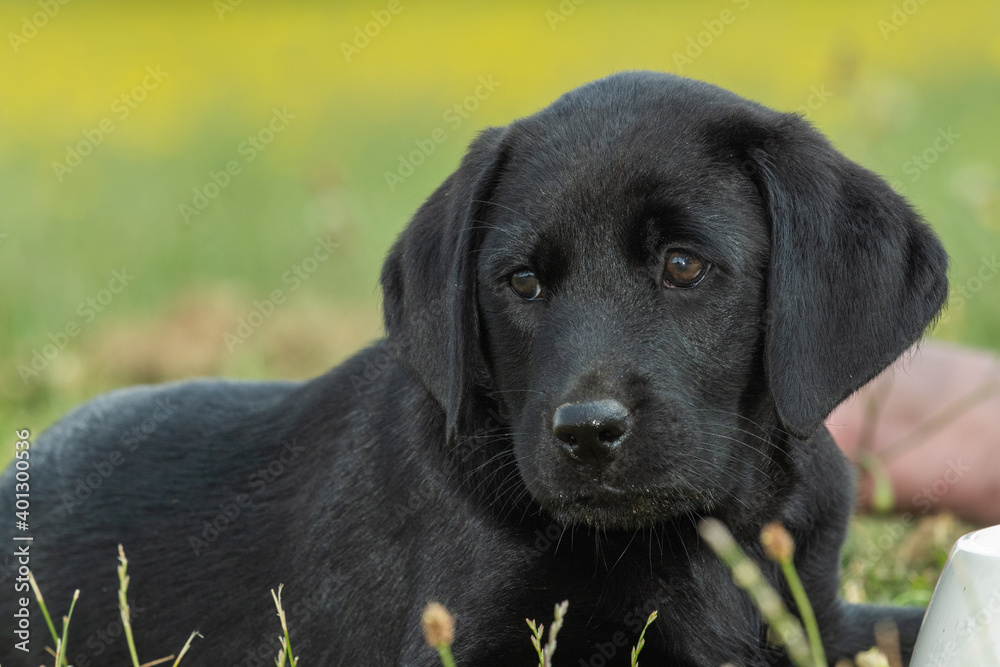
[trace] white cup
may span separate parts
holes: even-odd
[[[967,534],[959,539],[952,549],[932,597],[919,632],[910,667],[1000,667],[1000,525]]]

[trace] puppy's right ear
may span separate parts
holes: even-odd
[[[384,298],[384,318],[388,338],[402,363],[430,392],[446,411],[448,440],[452,441],[468,422],[476,395],[488,385],[488,372],[480,340],[476,302],[475,267],[478,246],[483,234],[484,209],[488,204],[506,160],[506,128],[488,128],[472,143],[460,166],[425,202],[392,247],[381,275]]]

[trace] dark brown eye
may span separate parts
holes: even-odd
[[[534,300],[541,294],[541,285],[536,275],[532,272],[528,270],[521,270],[512,274],[510,278],[510,284],[512,289],[517,295],[526,300]]]
[[[711,265],[685,250],[673,250],[667,256],[663,279],[668,287],[690,288],[695,286],[705,277]]]

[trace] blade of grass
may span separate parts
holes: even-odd
[[[79,595],[80,591],[76,589],[68,615],[63,617],[63,636],[61,637],[57,634],[52,620],[39,587],[30,569],[28,575],[29,583],[34,593],[56,647],[54,651],[46,646],[46,651],[55,657],[55,667],[68,667],[68,661],[65,655],[69,621]]]
[[[45,603],[41,592],[32,573],[29,569],[28,576],[30,585],[35,595],[36,600],[41,610],[54,643],[58,644],[59,640],[59,636],[56,631],[49,612]]]
[[[876,641],[877,647],[886,658],[890,667],[903,667],[903,662],[902,658],[898,628],[892,620],[886,619],[877,623],[875,629]]]
[[[439,657],[440,657],[443,667],[456,667],[456,663],[450,650],[450,645],[443,644],[438,646]]]
[[[765,579],[758,565],[745,554],[723,523],[713,518],[706,518],[699,523],[699,532],[702,537],[729,568],[735,582],[749,594],[780,641],[786,647],[790,660],[798,667],[823,667],[814,662],[801,624],[788,610],[777,593]]]
[[[863,417],[856,450],[859,456],[871,453],[874,445],[874,435],[879,419],[879,415],[881,407],[887,398],[893,386],[893,381],[891,377],[881,378],[864,405]]]
[[[895,506],[895,493],[893,489],[891,477],[885,464],[878,454],[866,452],[859,455],[857,462],[858,467],[862,473],[867,473],[872,481],[872,506],[875,511],[883,513],[890,512]]]
[[[525,619],[532,632],[531,642],[538,656],[539,664],[538,662],[539,667],[543,667],[544,657],[541,643],[541,639],[544,629],[544,624],[538,624],[533,620]]]
[[[794,599],[809,638],[813,660],[816,665],[826,665],[826,659],[821,637],[815,615],[801,581],[791,560],[780,562],[781,568]]]
[[[128,561],[124,553],[123,546],[119,543],[119,556],[120,564],[117,569],[120,583],[119,594],[119,603],[120,613],[133,667],[142,667],[138,658],[130,621],[130,609],[127,600],[127,590],[129,582],[129,578],[127,574],[127,569]]]
[[[68,661],[66,657],[69,627],[75,605],[79,597],[80,592],[78,588],[74,594],[68,614],[63,617],[63,633],[61,639],[57,644],[56,659],[56,666],[67,665]]]
[[[278,615],[284,636],[281,640],[282,647],[279,652],[278,661],[276,661],[277,667],[284,667],[286,656],[290,667],[296,667],[297,660],[291,650],[290,639],[286,620],[286,616],[281,603],[281,595],[283,584],[280,584],[276,595],[272,588],[271,593],[276,606]]]
[[[195,637],[204,638],[197,630],[191,633],[188,639],[184,645],[172,667],[177,667],[186,653],[188,652]]]
[[[645,633],[648,628],[656,619],[659,613],[655,610],[650,613],[650,614],[645,625],[642,630],[638,641],[635,647],[633,647],[631,654],[631,667],[638,667],[638,657],[644,646],[645,641],[644,639]]]
[[[855,655],[855,663],[856,667],[891,667],[887,657],[877,648],[873,648]]]
[[[552,659],[557,645],[556,638],[559,631],[561,630],[568,607],[568,599],[554,606],[554,619],[549,629],[548,641],[542,651],[542,667],[552,667]]]
[[[765,526],[761,533],[761,542],[769,558],[778,563],[797,607],[800,617],[808,635],[813,662],[817,665],[827,665],[826,658],[819,629],[812,606],[794,564],[794,539],[780,523],[772,523]]]

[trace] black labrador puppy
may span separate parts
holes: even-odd
[[[649,610],[660,612],[647,637],[643,665],[787,664],[756,609],[696,532],[699,517],[720,518],[782,591],[781,578],[757,545],[762,525],[779,520],[796,540],[795,562],[816,612],[830,663],[874,645],[873,626],[884,617],[895,621],[908,654],[923,610],[855,606],[838,600],[838,561],[853,498],[850,468],[822,424],[829,412],[916,342],[946,297],[946,254],[928,226],[881,178],[844,158],[801,117],[773,111],[708,84],[659,73],[619,73],[572,91],[538,114],[481,133],[458,168],[428,199],[392,248],[382,274],[387,337],[323,376],[301,383],[195,381],[114,392],[87,403],[38,437],[31,454],[31,568],[55,613],[62,614],[75,587],[83,590],[71,626],[69,658],[77,667],[127,662],[117,609],[116,545],[129,556],[134,625],[141,660],[175,653],[194,628],[204,634],[185,659],[186,665],[266,665],[276,652],[278,627],[269,590],[283,583],[293,648],[308,665],[435,665],[438,657],[422,640],[419,617],[428,600],[441,601],[457,618],[456,659],[465,666],[534,664],[525,617],[549,622],[555,602],[570,600],[555,659],[562,665],[623,665]],[[3,662],[38,665],[48,637],[38,612],[32,615],[30,658],[12,648],[12,632],[3,631]],[[15,479],[11,469],[2,477],[2,540],[10,551]],[[0,623],[9,628],[15,607],[6,584]]]

